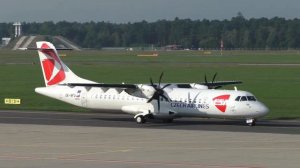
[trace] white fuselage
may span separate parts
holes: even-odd
[[[190,117],[237,118],[241,119],[256,118],[263,116],[268,112],[268,108],[262,103],[256,100],[252,94],[244,91],[226,90],[209,90],[174,88],[168,90],[166,95],[171,101],[160,100],[160,111],[157,107],[157,100],[153,100],[151,103],[147,103],[148,99],[147,97],[143,98],[129,94],[123,90],[112,88],[105,89],[98,87],[90,87],[90,88],[79,86],[73,87],[58,85],[53,86],[36,88],[37,93],[69,103],[78,106],[90,109],[109,111],[121,111],[135,115],[142,113],[149,113],[153,114],[155,118],[167,118]]]

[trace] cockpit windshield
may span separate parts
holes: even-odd
[[[256,98],[253,96],[239,96],[234,100],[237,101],[256,101]]]
[[[247,101],[247,97],[246,96],[242,96],[240,100],[241,101]]]
[[[248,101],[256,101],[256,98],[253,96],[247,96]]]

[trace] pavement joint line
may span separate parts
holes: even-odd
[[[218,150],[222,149],[224,150],[228,149],[235,150],[300,150],[300,147],[250,147],[238,147],[234,148],[222,147],[223,148],[217,147],[219,148],[215,147],[165,147],[165,145],[162,149],[162,147],[156,147],[159,148],[161,150],[176,150],[180,149],[187,150]],[[59,146],[37,146],[15,145],[0,145],[0,146],[5,147],[30,147],[43,148],[75,148],[70,146],[69,147]],[[148,149],[145,147],[131,147],[130,145],[130,149],[110,150],[112,151],[102,152],[94,152],[97,153],[108,153],[120,151],[121,152],[125,152],[130,151],[133,149]],[[77,146],[75,147],[84,148],[101,148],[104,146],[85,147]],[[150,148],[153,149],[157,149],[154,147]],[[37,152],[36,154],[38,154]],[[84,153],[83,155],[85,155]]]
[[[122,150],[114,150],[102,151],[96,152],[84,153],[72,154],[69,156],[64,156],[60,158],[62,158],[71,159],[76,158],[80,156],[84,156],[97,154],[101,154],[114,153],[123,153],[133,151],[130,149],[122,149],[124,150],[120,149]]]
[[[237,165],[239,166],[219,165],[211,165],[198,163],[184,162],[176,162],[156,161],[144,161],[124,160],[104,160],[89,158],[74,158],[54,157],[35,157],[25,156],[7,155],[0,155],[0,160],[15,160],[13,161],[22,160],[52,160],[71,161],[91,162],[108,163],[128,164],[139,165],[152,165],[171,166],[182,166],[197,167],[201,166],[202,167],[213,168],[211,167],[218,168],[262,168],[264,167],[258,166],[245,166]]]
[[[93,119],[75,119],[59,118],[54,118],[38,117],[33,117],[35,118],[31,117],[0,117],[0,119],[25,119],[40,120],[52,120],[67,121],[90,121]]]

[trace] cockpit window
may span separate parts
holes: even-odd
[[[253,96],[240,96],[236,97],[235,101],[256,101],[256,98]]]
[[[240,100],[241,101],[247,101],[247,97],[246,96],[242,96]]]
[[[248,101],[256,101],[256,98],[253,96],[247,96]]]

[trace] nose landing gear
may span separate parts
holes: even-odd
[[[135,117],[137,124],[142,124],[146,122],[146,120],[144,116],[140,115],[141,116],[137,116],[136,119]]]
[[[249,126],[255,126],[256,124],[256,119],[247,119],[246,122]]]

